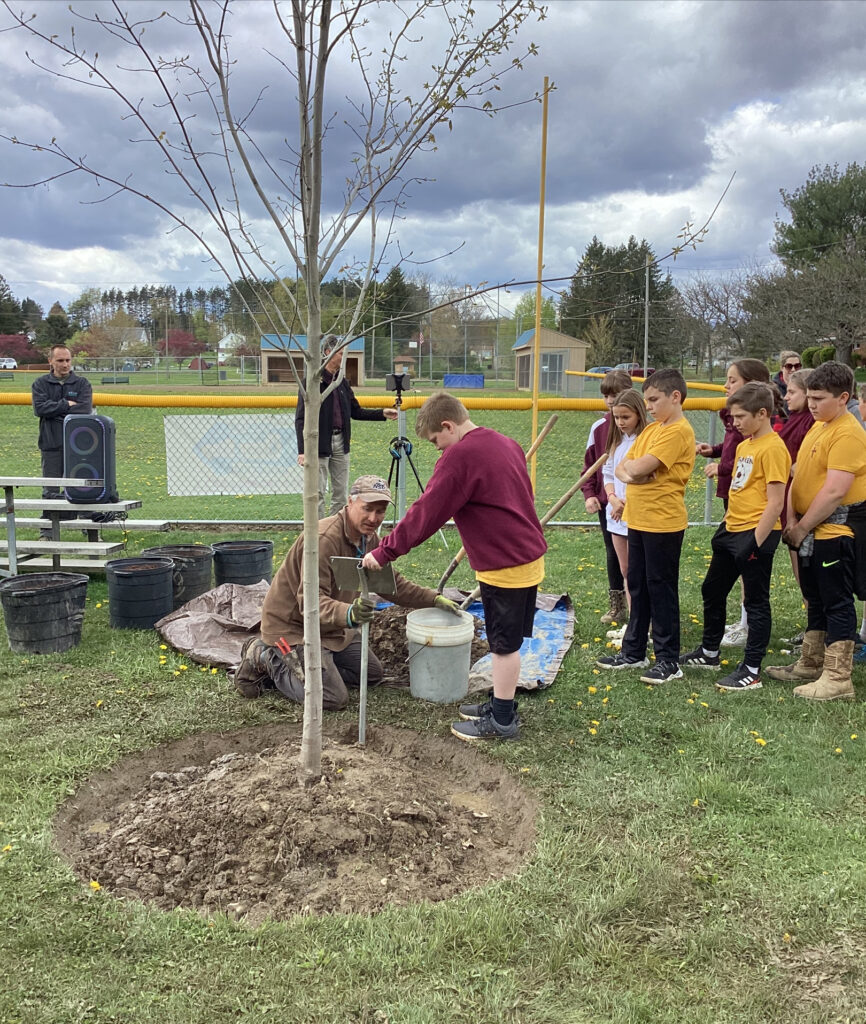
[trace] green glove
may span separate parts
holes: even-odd
[[[441,595],[437,595],[434,600],[434,607],[450,612],[460,617],[461,611],[457,603]]]
[[[377,609],[374,601],[368,597],[358,596],[350,606],[347,617],[349,625],[354,627],[363,624],[371,622]]]

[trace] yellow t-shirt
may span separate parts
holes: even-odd
[[[768,434],[758,438],[747,438],[737,446],[733,474],[729,495],[729,503],[725,521],[727,530],[731,532],[743,532],[756,527],[767,504],[767,484],[774,483],[786,484],[790,475],[791,459],[786,446],[777,433],[771,430]],[[772,530],[781,530],[781,522],[777,519]]]
[[[632,528],[648,532],[663,533],[685,530],[688,523],[684,499],[685,488],[694,466],[695,458],[695,434],[685,416],[668,424],[652,423],[646,427],[626,454],[626,459],[633,460],[646,455],[654,455],[661,464],[652,480],[639,484],[626,484],[626,503],[622,518]]]
[[[855,474],[853,482],[840,504],[850,504],[866,500],[866,432],[854,416],[846,412],[828,423],[816,422],[806,435],[799,450],[791,492],[791,504],[799,517],[805,513],[824,484],[829,470],[838,470]],[[816,539],[829,539],[842,536],[854,536],[851,528],[845,525],[820,524],[814,531]]]
[[[516,589],[530,587],[540,584],[543,580],[545,572],[544,555],[538,559],[522,565],[493,570],[476,572],[476,579],[481,582],[508,589]]]

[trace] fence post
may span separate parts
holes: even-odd
[[[713,490],[715,486],[716,478],[707,478],[706,482],[705,495],[704,525],[710,525],[712,521],[711,513],[713,494]],[[710,419],[709,424],[708,442],[711,446],[715,445],[716,426],[718,417],[713,410],[709,410]]]

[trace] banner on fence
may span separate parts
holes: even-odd
[[[185,415],[164,417],[168,494],[172,496],[278,494],[303,493],[303,470],[297,463],[297,446],[294,418],[283,414],[240,414],[236,415]]]

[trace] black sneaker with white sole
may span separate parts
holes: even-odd
[[[700,646],[692,651],[681,655],[679,661],[680,667],[684,669],[696,668],[714,670],[720,670],[720,656],[717,654],[714,656],[707,655],[702,647]]]
[[[596,661],[596,666],[603,669],[613,670],[626,669],[641,669],[647,667],[649,663],[648,659],[631,659],[620,651],[615,655],[603,657]]]
[[[511,740],[519,739],[520,733],[520,721],[516,714],[508,725],[502,725],[495,720],[491,712],[481,715],[478,719],[468,720],[452,723],[451,728],[452,734],[462,740],[469,742],[487,741],[496,739]]]
[[[679,666],[676,662],[657,661],[653,667],[640,676],[641,681],[651,685],[659,685],[675,679],[683,678],[683,674]]]
[[[759,675],[752,673],[744,664],[740,664],[728,675],[716,682],[716,686],[721,692],[730,693],[741,693],[762,688],[762,683]]]

